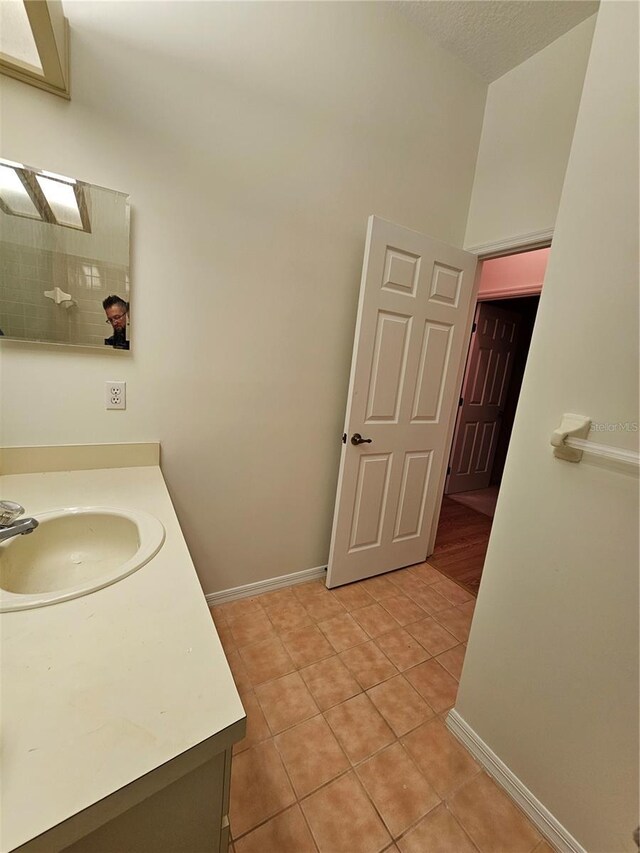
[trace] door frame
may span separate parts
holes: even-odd
[[[464,250],[477,255],[478,259],[472,297],[474,307],[471,317],[475,317],[478,302],[489,299],[527,297],[541,292],[542,288],[531,293],[520,292],[511,296],[478,296],[483,261],[499,257],[517,254],[551,246],[554,233],[554,227],[540,231],[524,234],[470,247],[465,246]],[[429,539],[428,550],[425,559],[433,553],[441,511],[448,468],[444,467],[444,475],[438,485],[439,494],[434,514],[433,524]],[[466,371],[473,326],[469,326],[469,338],[463,359],[459,368],[457,380],[458,396],[460,395]],[[448,460],[451,455],[459,411],[457,410],[450,426],[450,433],[447,440],[449,448]]]
[[[472,246],[465,246],[464,250],[477,255],[479,261],[505,256],[547,247],[551,245],[554,232],[554,228],[525,234],[483,244],[479,244]]]
[[[476,304],[483,302],[492,302],[500,300],[523,298],[540,295],[542,291],[542,285],[540,284],[518,290],[512,289],[501,291],[488,291],[482,294],[477,293]],[[479,260],[480,265],[483,262]]]

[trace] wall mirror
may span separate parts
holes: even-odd
[[[108,350],[129,350],[131,345],[129,257],[129,195],[71,178],[0,159],[0,332],[5,338],[29,341],[96,347]]]

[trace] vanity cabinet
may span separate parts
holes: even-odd
[[[227,853],[229,844],[229,797],[231,762],[231,748],[184,775],[66,848],[65,853],[174,853],[205,853]]]
[[[67,853],[196,853],[227,853],[230,839],[229,808],[232,746],[203,761],[196,748],[188,755],[183,755],[60,825],[16,849],[16,853],[52,853],[57,850]]]
[[[99,589],[68,600],[0,613],[0,645],[2,649],[2,797],[0,801],[0,853],[227,853],[229,842],[229,802],[232,747],[246,735],[246,716],[159,468],[157,445],[80,447],[80,468],[73,469],[74,447],[39,453],[5,448],[2,463],[22,470],[0,476],[0,488],[36,516],[65,507],[100,507],[151,514],[163,527],[166,535],[159,551],[136,570]],[[24,464],[39,458],[45,463],[40,470],[23,472]],[[115,467],[124,457],[129,459],[129,467]],[[88,458],[95,467],[85,468]]]

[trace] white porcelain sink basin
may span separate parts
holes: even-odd
[[[40,607],[83,596],[116,582],[145,565],[161,549],[165,536],[164,528],[159,520],[145,512],[96,506],[67,508],[34,515],[40,524],[32,533],[14,537],[0,545],[0,612]]]

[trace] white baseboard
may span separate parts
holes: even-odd
[[[318,579],[326,577],[327,566],[313,568],[244,585],[214,593],[207,594],[205,597],[209,606],[220,604],[239,599]]]
[[[446,717],[446,725],[471,753],[484,768],[518,805],[549,842],[561,853],[587,853],[579,843],[529,790],[521,781],[487,745],[453,708]]]

